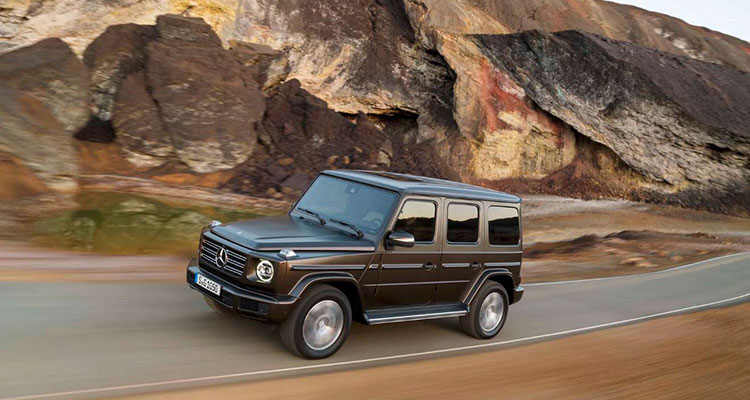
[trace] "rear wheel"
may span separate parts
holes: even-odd
[[[317,359],[329,357],[341,347],[346,339],[351,325],[351,306],[345,295],[339,290],[328,285],[317,285],[307,290],[295,308],[286,320],[281,324],[280,331],[281,340],[285,347],[300,357],[311,359]]]
[[[485,283],[475,297],[470,305],[470,312],[467,316],[460,317],[460,324],[463,331],[467,334],[476,338],[483,339],[489,339],[495,337],[502,329],[506,320],[509,301],[507,292],[503,286],[495,282],[490,281]]]
[[[236,312],[232,309],[207,296],[204,295],[204,300],[216,313],[228,316],[237,316]]]

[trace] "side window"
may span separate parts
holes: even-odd
[[[488,212],[489,234],[489,241],[491,245],[517,245],[520,241],[520,233],[519,214],[517,209],[508,207],[490,206]]]
[[[450,243],[464,244],[477,243],[479,236],[479,208],[475,205],[453,203],[448,206],[447,241]]]
[[[429,243],[434,241],[436,216],[436,204],[429,201],[413,200],[409,200],[404,203],[393,230],[404,231],[410,233],[414,236],[416,242]]]

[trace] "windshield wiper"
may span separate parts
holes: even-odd
[[[317,219],[321,226],[322,225],[326,225],[326,223],[325,219],[321,217],[318,213],[315,212],[305,208],[297,207],[297,210],[313,216]]]
[[[340,225],[345,226],[351,229],[355,232],[358,239],[361,239],[364,235],[364,233],[358,228],[354,225],[350,223],[343,221],[331,218],[330,217],[329,221],[336,223]]]

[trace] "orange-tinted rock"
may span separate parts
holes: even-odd
[[[37,176],[24,166],[22,162],[9,154],[0,152],[0,201],[8,201],[49,192],[49,190],[43,182]]]

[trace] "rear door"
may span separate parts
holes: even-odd
[[[442,239],[443,245],[443,252],[440,267],[438,273],[438,287],[436,297],[436,303],[454,303],[459,302],[467,287],[479,273],[484,262],[482,232],[484,217],[482,202],[465,200],[445,200],[442,223],[444,227]]]
[[[440,214],[440,200],[426,197],[411,196],[405,198],[400,205],[399,211],[387,232],[398,230],[408,232],[415,236],[415,246],[411,248],[396,247],[390,250],[383,248],[379,267],[378,280],[375,296],[375,308],[415,305],[426,305],[433,302],[437,281],[437,272],[440,261],[440,250],[439,231],[437,222]]]

